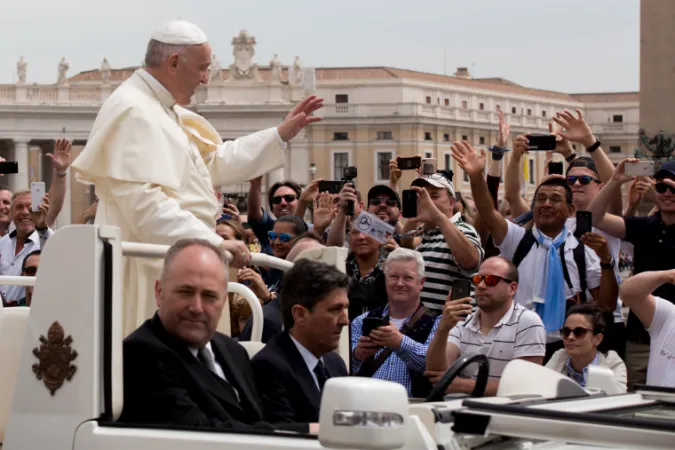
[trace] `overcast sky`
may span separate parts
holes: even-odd
[[[639,89],[639,0],[231,0],[3,0],[0,9],[0,83],[15,82],[16,62],[22,54],[28,62],[28,82],[52,83],[56,81],[58,62],[63,55],[70,64],[69,75],[99,67],[104,56],[114,68],[139,64],[153,29],[164,21],[181,18],[195,22],[205,31],[223,68],[232,62],[231,38],[242,28],[257,38],[255,62],[265,66],[276,52],[284,64],[290,64],[297,54],[305,66],[325,67],[348,66],[387,66],[452,75],[457,66],[468,66],[476,77],[503,77],[522,85],[571,93],[586,92],[634,91]]]

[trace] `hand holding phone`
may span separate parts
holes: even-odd
[[[414,170],[420,168],[422,160],[420,156],[415,156],[413,157],[398,157],[397,160],[398,168],[401,170]]]
[[[31,193],[32,211],[35,212],[41,211],[40,210],[39,206],[43,203],[45,195],[45,182],[31,182]]]
[[[624,167],[624,171],[625,175],[630,176],[641,176],[650,177],[654,175],[654,161],[638,161],[636,162],[626,162]]]
[[[555,150],[556,144],[557,136],[552,134],[532,134],[526,137],[529,142],[528,147],[528,151],[550,151]]]
[[[413,218],[417,216],[417,191],[410,189],[402,191],[402,216],[405,218]]]
[[[376,317],[366,317],[363,319],[362,332],[362,336],[366,337],[370,335],[372,331],[379,327],[388,325],[385,319]]]
[[[452,300],[446,300],[442,315],[441,324],[450,329],[457,325],[457,323],[465,321],[468,315],[472,312],[473,308],[471,304],[472,299],[468,297]]]
[[[586,233],[592,232],[592,213],[589,211],[583,211],[577,210],[576,215],[576,227],[574,235],[575,237],[579,238]]]
[[[561,162],[555,162],[551,161],[548,165],[548,174],[551,175],[563,175],[563,163]]]

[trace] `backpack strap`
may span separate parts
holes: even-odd
[[[569,274],[564,254],[565,254],[565,242],[563,242],[563,243],[559,248],[559,256],[560,256],[563,273],[564,279],[568,286],[571,291],[573,288]]]
[[[534,244],[538,244],[531,230],[532,229],[527,229],[523,237],[519,243],[514,254],[512,261],[517,268],[522,261],[529,252]]]
[[[587,288],[585,251],[585,247],[583,243],[579,241],[578,245],[573,251],[573,257],[575,262],[578,269],[580,284],[581,291],[579,295],[581,303],[586,303],[587,299],[586,294]]]

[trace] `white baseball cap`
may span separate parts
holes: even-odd
[[[455,193],[454,187],[451,181],[442,174],[438,173],[429,175],[422,175],[416,178],[412,181],[411,186],[416,186],[423,187],[426,185],[430,185],[439,188],[446,188],[454,199]]]

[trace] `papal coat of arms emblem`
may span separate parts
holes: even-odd
[[[70,335],[65,338],[65,332],[63,328],[58,322],[54,322],[50,327],[47,334],[47,339],[42,334],[39,339],[42,345],[33,349],[33,354],[38,358],[39,362],[32,365],[32,369],[38,380],[43,380],[45,385],[53,396],[58,389],[62,387],[63,383],[72,379],[77,369],[75,365],[71,364],[78,356],[77,352],[71,348],[73,340]]]

